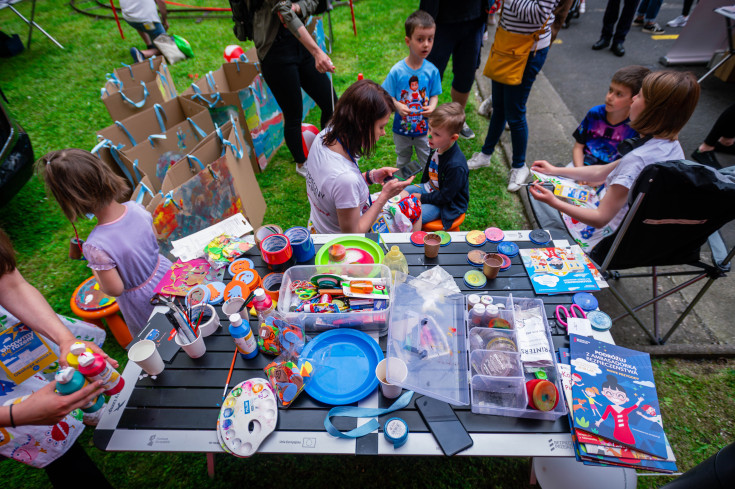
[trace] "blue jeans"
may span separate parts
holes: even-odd
[[[645,23],[650,23],[654,22],[659,12],[663,0],[642,0],[637,10],[637,16],[644,16]]]
[[[126,21],[126,22],[138,31],[144,32],[148,34],[151,40],[151,41],[160,35],[166,32],[162,24],[158,22],[149,22],[145,23]]]
[[[528,128],[526,120],[526,104],[533,84],[544,63],[548,53],[549,47],[530,53],[523,75],[521,84],[516,86],[506,85],[492,80],[492,104],[493,110],[488,130],[482,150],[484,154],[491,155],[503,132],[507,121],[511,131],[512,155],[512,168],[519,168],[525,165],[525,161],[528,137]]]
[[[425,223],[437,220],[441,218],[441,208],[435,205],[421,203],[421,209],[422,223],[425,224]],[[429,193],[424,188],[423,184],[419,185],[411,185],[405,188],[405,191],[411,194],[425,194]]]

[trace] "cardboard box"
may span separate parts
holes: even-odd
[[[101,97],[113,121],[121,121],[151,107],[155,104],[159,104],[177,97],[177,91],[170,73],[163,57],[151,57],[141,62],[125,67],[115,69],[113,73],[108,75],[108,80],[101,91]]]

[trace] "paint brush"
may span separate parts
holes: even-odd
[[[237,348],[236,348],[234,353],[229,371],[226,382],[223,392],[222,401],[224,402],[232,375],[238,351]]]
[[[377,233],[379,234],[379,240],[383,246],[386,252],[388,252],[390,251],[388,247],[383,238],[381,233]]]

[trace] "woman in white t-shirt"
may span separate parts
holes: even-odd
[[[377,142],[385,133],[385,128],[393,111],[392,97],[380,86],[371,80],[363,79],[351,85],[340,98],[328,126],[318,134],[310,148],[306,164],[306,177],[307,193],[311,207],[309,228],[319,233],[367,233],[390,198],[397,195],[413,181],[413,176],[404,182],[394,178],[385,180],[399,170],[390,166],[361,172],[357,160],[363,156],[368,157],[373,154]],[[382,190],[374,202],[370,197],[369,188],[370,184],[383,184]]]
[[[544,160],[534,162],[531,170],[548,175],[565,177],[587,182],[593,186],[604,182],[607,189],[596,208],[579,207],[556,198],[552,192],[536,183],[528,189],[530,194],[536,199],[562,212],[566,219],[573,219],[589,226],[575,234],[578,228],[569,230],[574,238],[589,250],[603,238],[613,233],[623,220],[628,209],[627,200],[629,191],[644,168],[651,164],[669,160],[684,159],[684,154],[678,140],[678,134],[692,115],[699,98],[700,88],[693,74],[666,70],[651,73],[645,77],[640,93],[634,96],[630,112],[631,126],[647,141],[610,164],[579,167],[556,167]]]

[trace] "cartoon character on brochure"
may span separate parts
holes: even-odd
[[[625,389],[618,384],[617,378],[613,375],[608,375],[606,380],[602,385],[602,395],[606,397],[612,404],[607,406],[601,418],[594,424],[598,427],[609,415],[613,417],[614,427],[613,436],[615,440],[628,445],[635,445],[635,439],[628,425],[628,414],[636,410],[643,401],[643,397],[639,397],[636,403],[632,407],[624,408],[621,406],[629,401]]]

